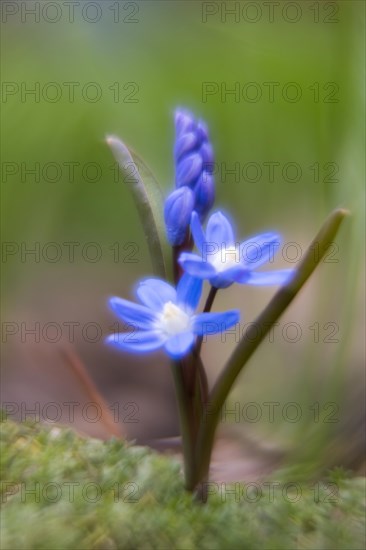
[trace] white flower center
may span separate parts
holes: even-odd
[[[224,245],[222,245],[219,250],[212,255],[209,261],[215,268],[218,272],[222,272],[234,266],[239,264],[240,260],[240,249],[238,245],[234,245],[227,247]]]
[[[189,315],[175,304],[170,301],[164,304],[164,306],[162,311],[159,316],[157,323],[157,328],[168,336],[172,336],[181,333],[189,331],[191,327],[191,319]]]

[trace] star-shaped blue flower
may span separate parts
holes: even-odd
[[[137,353],[149,352],[163,347],[171,358],[179,358],[187,354],[194,344],[196,336],[209,335],[224,331],[236,324],[239,320],[240,314],[238,310],[233,310],[221,313],[206,313],[194,314],[200,299],[202,288],[202,280],[198,279],[185,273],[181,278],[176,289],[165,281],[155,278],[145,279],[138,285],[136,293],[142,304],[138,304],[116,297],[111,298],[109,303],[113,311],[124,321],[138,330],[107,336],[107,342],[115,345],[122,350]]]
[[[287,283],[294,273],[294,269],[275,270],[267,272],[256,271],[256,269],[272,260],[274,255],[280,244],[281,240],[278,234],[270,232],[257,235],[240,243],[235,242],[234,233],[231,222],[219,211],[210,216],[208,221],[205,236],[198,215],[193,211],[191,221],[191,229],[195,244],[201,255],[185,252],[179,256],[179,262],[185,272],[202,279],[208,279],[212,286],[218,288],[225,288],[236,282],[241,284],[262,285],[281,285]]]

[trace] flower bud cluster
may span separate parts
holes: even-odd
[[[168,240],[174,246],[182,244],[186,237],[192,212],[196,211],[202,222],[213,205],[215,196],[213,173],[214,159],[213,149],[210,142],[207,128],[201,120],[196,121],[191,113],[185,110],[177,110],[175,116],[176,140],[175,138],[174,156],[176,172],[175,177],[175,184],[176,188],[168,197],[165,203],[164,214]]]

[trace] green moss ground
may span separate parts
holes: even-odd
[[[205,506],[195,502],[183,489],[180,467],[176,461],[141,447],[135,447],[116,440],[103,441],[82,438],[69,429],[44,427],[36,424],[18,424],[6,419],[2,424],[1,452],[2,494],[1,549],[8,549],[149,549],[278,549],[364,549],[364,478],[351,477],[339,470],[331,472],[327,481],[317,484],[299,482],[293,488],[289,484],[294,481],[275,475],[270,478],[278,484],[271,492],[268,485],[236,485],[238,501],[218,485],[211,485],[209,489],[217,491]],[[236,487],[227,485],[226,491]]]

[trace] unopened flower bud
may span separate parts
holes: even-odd
[[[203,143],[199,151],[200,156],[202,157],[203,165],[203,170],[204,170],[212,174],[214,171],[214,155],[212,145],[208,142],[204,142],[206,143]]]
[[[213,180],[213,176],[208,172],[204,171],[196,184],[194,189],[195,197],[195,204],[194,209],[199,215],[202,221],[206,216],[212,207],[214,203],[215,195],[215,190]]]
[[[193,188],[195,184],[199,178],[202,172],[203,163],[202,158],[199,154],[195,153],[184,157],[178,165],[177,168],[177,187],[188,186]]]
[[[175,162],[179,162],[183,156],[188,154],[195,149],[198,144],[198,136],[193,132],[188,132],[183,134],[177,139],[175,144],[174,151]]]
[[[193,130],[195,126],[195,122],[193,116],[189,111],[185,110],[177,110],[175,114],[175,118],[176,136],[177,138],[184,133],[189,132]]]
[[[182,186],[171,193],[165,201],[164,212],[164,216],[166,227],[167,237],[170,244],[174,246],[180,245],[184,242],[190,222],[191,215],[194,208],[195,198],[194,192],[188,186]]]

